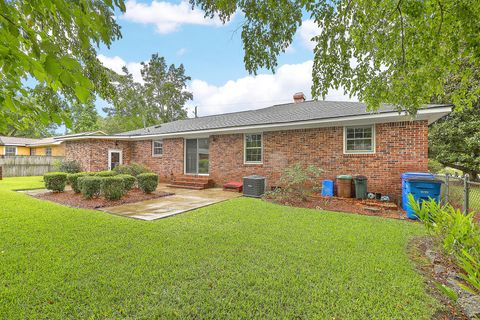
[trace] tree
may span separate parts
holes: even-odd
[[[66,116],[67,103],[58,96],[52,89],[38,83],[34,88],[26,90],[26,96],[22,98],[22,102],[29,105],[48,106],[49,109],[52,110],[52,114],[45,117],[40,117],[36,112],[26,115],[9,110],[5,110],[6,118],[13,120],[14,124],[7,123],[3,126],[0,126],[0,135],[25,137],[34,138],[40,138],[53,135],[58,126],[54,122],[54,120],[59,120],[61,116]]]
[[[167,65],[165,59],[157,54],[153,54],[149,62],[147,63],[142,62],[142,68],[141,73],[145,83],[143,87],[145,96],[145,100],[149,110],[148,115],[152,124],[172,121],[186,118],[187,114],[184,108],[185,103],[193,98],[192,93],[185,90],[187,81],[192,79],[185,75],[185,70],[182,63],[177,69],[172,63],[167,70]]]
[[[342,88],[351,95],[355,95],[372,109],[377,109],[381,103],[390,103],[414,113],[433,96],[444,94],[444,81],[453,73],[461,78],[460,86],[452,95],[452,100],[458,107],[471,107],[480,97],[480,87],[468,90],[472,74],[469,70],[460,68],[465,61],[477,67],[480,61],[480,42],[477,37],[480,32],[480,2],[465,0],[385,0],[381,1],[361,0],[327,0],[253,1],[229,0],[220,1],[202,0],[190,0],[192,6],[198,5],[211,17],[217,15],[225,22],[237,11],[243,11],[242,37],[245,53],[244,61],[247,70],[254,73],[261,68],[276,69],[278,55],[286,50],[302,22],[303,13],[308,13],[318,26],[318,35],[312,39],[315,43],[314,56],[312,97],[325,97],[329,88]]]
[[[157,54],[153,54],[151,60],[146,63],[142,62],[142,68],[141,72],[144,83],[142,84],[135,82],[132,75],[125,66],[122,68],[123,74],[115,76],[114,85],[119,95],[114,101],[113,106],[103,109],[107,114],[107,119],[104,120],[102,125],[108,127],[107,131],[113,132],[125,131],[186,118],[187,114],[185,107],[185,103],[193,98],[192,92],[186,91],[186,82],[191,78],[185,75],[185,70],[183,64],[178,67],[174,65],[167,66],[165,59]]]
[[[429,131],[429,148],[430,156],[442,164],[460,170],[469,174],[472,179],[478,180],[480,172],[480,106],[473,106],[475,107],[456,110],[448,116],[434,124]]]
[[[91,101],[85,104],[75,103],[70,107],[72,120],[71,133],[76,133],[92,131],[99,130],[99,116],[94,103]]]
[[[124,0],[92,0],[72,1],[68,0],[40,1],[0,0],[0,119],[0,130],[10,126],[24,128],[24,124],[17,121],[19,114],[33,122],[38,117],[48,121],[52,120],[58,124],[63,122],[70,126],[68,113],[59,113],[50,105],[33,104],[25,98],[29,95],[28,83],[39,84],[51,90],[50,94],[72,101],[77,100],[82,103],[89,101],[96,94],[106,99],[111,99],[116,94],[110,84],[109,72],[97,58],[95,46],[105,45],[109,47],[114,40],[121,37],[120,28],[115,21],[114,12],[116,8],[125,11]]]

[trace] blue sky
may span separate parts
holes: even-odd
[[[191,113],[194,105],[198,106],[200,115],[205,115],[265,107],[277,103],[289,102],[295,92],[302,91],[310,98],[312,53],[313,46],[309,39],[318,32],[314,23],[306,19],[297,34],[291,47],[279,57],[279,67],[275,75],[265,70],[260,70],[257,76],[249,75],[244,67],[240,25],[242,20],[241,14],[236,14],[230,22],[224,25],[216,19],[204,19],[202,10],[191,10],[188,1],[153,1],[128,0],[126,14],[117,14],[117,21],[122,29],[123,38],[114,42],[110,49],[102,47],[99,51],[99,59],[108,67],[118,72],[125,64],[140,82],[140,62],[148,60],[153,53],[158,53],[166,58],[168,64],[184,64],[186,73],[193,79],[188,85],[194,96],[194,101],[188,104]],[[348,100],[342,92],[332,91],[326,99],[332,100]],[[97,107],[101,108],[104,102],[99,102]]]

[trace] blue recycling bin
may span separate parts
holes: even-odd
[[[413,210],[409,204],[408,195],[412,194],[415,200],[416,201],[422,203],[422,201],[427,200],[433,199],[437,202],[441,201],[440,200],[441,188],[442,181],[434,178],[433,174],[427,173],[403,173],[402,176],[402,207],[406,212],[408,218],[412,219],[416,219],[418,218]]]
[[[321,195],[325,197],[332,197],[334,194],[334,181],[332,180],[323,180],[322,183],[322,190]]]

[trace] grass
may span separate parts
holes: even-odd
[[[41,187],[40,178],[8,178],[0,182],[0,314],[4,318],[60,319],[75,318],[216,318],[239,318],[398,319],[430,319],[439,307],[439,303],[426,293],[422,278],[415,270],[406,252],[408,240],[423,233],[421,225],[401,221],[355,215],[292,208],[270,204],[257,199],[239,198],[166,219],[150,222],[129,219],[91,210],[74,209],[36,199],[9,190]]]
[[[455,185],[451,184],[449,188],[450,188],[449,193],[449,201],[453,203],[456,207],[463,208],[464,200],[464,189],[463,185]],[[475,185],[471,185],[469,192],[469,208],[475,212],[480,213],[480,186]]]

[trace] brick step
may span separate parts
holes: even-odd
[[[208,187],[209,183],[200,182],[182,181],[175,180],[170,183],[172,184],[178,185],[191,186],[197,186]]]
[[[194,186],[182,185],[172,184],[168,184],[167,187],[176,188],[190,189],[195,190],[202,190],[206,188],[207,187],[199,186]]]
[[[212,180],[208,178],[210,177],[196,176],[177,176],[172,179],[175,181],[201,182],[207,183],[211,181]]]

